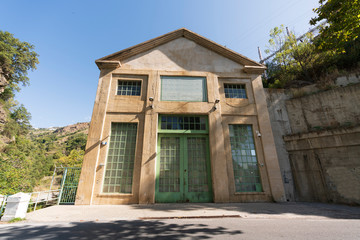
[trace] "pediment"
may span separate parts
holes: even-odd
[[[203,37],[188,30],[183,28],[129,48],[96,60],[96,62],[99,68],[116,67],[135,69],[170,70],[204,71],[217,72],[237,72],[242,70],[247,71],[258,71],[262,72],[266,67],[261,64]]]

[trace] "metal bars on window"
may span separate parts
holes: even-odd
[[[118,80],[118,84],[117,95],[121,95],[136,96],[140,96],[141,92],[141,81],[134,81]]]
[[[245,84],[226,84],[225,82],[224,87],[225,97],[228,98],[243,98],[247,99],[246,90]]]
[[[136,143],[137,127],[137,123],[111,123],[111,129],[110,140],[107,160],[104,180],[103,189],[103,193],[132,193],[132,187],[135,153]]]
[[[233,166],[233,170],[235,183],[235,192],[261,192],[262,189],[259,171],[254,141],[252,127],[251,125],[229,125],[230,137],[231,150]]]

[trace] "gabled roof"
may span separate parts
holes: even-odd
[[[178,38],[184,37],[185,38],[195,42],[196,43],[233,61],[242,65],[250,71],[262,71],[267,68],[263,65],[240,54],[216,43],[208,39],[185,28],[182,28],[155,38],[131,47],[109,55],[99,59],[95,61],[95,62],[99,68],[115,68],[121,66],[121,61],[123,60],[152,49]]]

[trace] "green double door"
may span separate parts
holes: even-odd
[[[208,136],[206,135],[182,134],[159,134],[158,145],[158,154],[156,166],[156,180],[155,201],[159,203],[186,202],[212,202],[211,171],[210,166]]]

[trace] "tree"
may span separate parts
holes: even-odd
[[[36,64],[38,64],[38,54],[33,50],[34,46],[26,42],[23,42],[16,38],[10,33],[5,31],[0,31],[0,74],[3,75],[8,83],[7,90],[11,90],[9,95],[9,91],[5,91],[6,94],[1,94],[1,97],[6,100],[13,96],[14,91],[19,91],[19,83],[25,86],[29,84],[29,79],[27,75],[28,70],[32,70],[36,69]]]
[[[85,148],[87,140],[87,135],[84,134],[84,133],[80,133],[70,137],[66,142],[66,154],[69,154],[72,150],[76,149],[77,150],[85,150]]]
[[[320,31],[320,35],[317,37],[316,44],[318,48],[322,51],[332,50],[337,53],[344,53],[346,44],[353,41],[359,37],[360,33],[360,0],[319,0],[320,6],[313,11],[319,15],[316,17],[311,19],[310,22],[313,26],[326,19],[326,23],[322,27]]]
[[[30,121],[31,119],[31,115],[24,106],[22,103],[20,106],[16,108],[11,112],[10,117],[25,131],[29,130],[31,127]]]
[[[289,31],[286,31],[284,26],[282,26],[273,28],[270,32],[270,38],[268,48],[264,51],[267,53],[273,53],[275,54],[271,61],[266,63],[268,68],[267,72],[268,76],[267,82],[270,87],[285,87],[291,85],[304,85],[314,83],[313,74],[311,73],[312,67],[317,59],[317,54],[315,53],[315,49],[312,43],[313,35],[308,33],[298,41],[295,34]]]
[[[64,155],[59,158],[56,163],[59,165],[67,167],[81,167],[83,160],[85,152],[84,150],[77,149],[73,149],[68,156]]]

